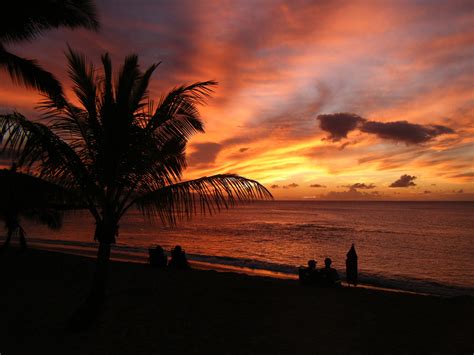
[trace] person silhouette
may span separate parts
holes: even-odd
[[[167,266],[167,257],[164,252],[163,248],[159,245],[158,245],[154,248],[150,248],[149,251],[149,259],[150,265],[154,267],[163,268]]]
[[[313,259],[307,261],[307,267],[300,267],[299,270],[299,279],[302,285],[315,285],[319,283],[319,272],[317,269],[317,261]]]
[[[353,284],[351,285],[357,286],[358,280],[358,257],[356,252],[355,249],[354,242],[346,255],[347,256],[346,261],[346,280],[348,285]]]
[[[171,252],[171,258],[168,264],[169,267],[177,269],[188,269],[191,267],[190,266],[187,260],[185,252],[182,248],[182,247],[178,245],[174,247],[174,248]]]
[[[322,278],[324,286],[328,286],[332,287],[336,286],[340,286],[340,279],[337,270],[331,267],[332,261],[330,258],[325,258],[324,262],[325,266],[321,271]]]

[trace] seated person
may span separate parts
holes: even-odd
[[[312,259],[308,261],[308,268],[302,267],[299,268],[299,279],[302,285],[315,285],[319,283],[319,272],[316,267],[317,263],[316,260]]]
[[[159,245],[154,248],[150,248],[149,251],[149,261],[151,266],[156,267],[163,268],[167,266],[167,257],[164,252],[163,248]]]
[[[331,267],[332,261],[329,257],[324,260],[325,266],[320,272],[323,286],[336,287],[341,286],[341,283],[337,270]]]
[[[171,252],[171,258],[168,264],[169,267],[179,269],[189,269],[190,267],[186,257],[185,252],[181,247],[181,246],[178,245],[174,247],[174,248]]]

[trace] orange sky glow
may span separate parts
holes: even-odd
[[[109,51],[117,69],[126,54],[137,53],[143,66],[162,61],[152,80],[150,97],[158,100],[162,93],[180,84],[213,79],[220,82],[215,93],[201,112],[206,125],[206,133],[192,137],[187,150],[189,165],[185,177],[190,178],[219,173],[236,173],[263,183],[277,199],[474,200],[474,3],[470,1],[307,1],[300,0],[184,1],[148,1],[98,0],[101,28],[98,33],[84,31],[52,31],[36,41],[7,48],[14,53],[36,59],[70,88],[64,53],[68,44],[99,64],[100,54]],[[14,85],[5,73],[0,73],[0,110],[5,111],[15,109],[33,118],[39,115],[34,109],[40,97],[32,91]],[[343,122],[355,124],[349,128],[342,127]]]

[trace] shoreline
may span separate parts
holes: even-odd
[[[225,273],[234,273],[254,277],[266,277],[281,280],[289,280],[298,281],[297,275],[276,272],[268,270],[246,268],[244,267],[234,267],[230,265],[219,264],[193,260],[190,260],[189,263],[193,269],[207,271],[213,271]],[[386,287],[362,283],[359,283],[356,287],[352,286],[348,286],[346,282],[342,281],[342,287],[359,288],[380,291],[426,296],[443,297],[451,297],[436,294]],[[136,258],[132,260],[129,255],[121,257],[119,255],[126,253],[116,253],[110,256],[112,261],[135,264],[148,265],[148,262],[142,258]],[[96,256],[89,253],[72,252],[66,248],[63,250],[59,250],[52,248],[33,248],[31,249],[41,250],[69,255],[74,255],[88,258],[94,260]]]
[[[432,281],[424,280],[425,289],[420,289],[420,285],[417,287],[409,284],[403,285],[406,281],[402,279],[376,279],[363,274],[357,287],[395,292],[444,297],[469,296],[474,297],[474,288],[451,285],[447,285],[439,283],[435,286]],[[236,265],[193,259],[194,255],[189,254],[189,261],[195,268],[205,270],[213,270],[221,272],[232,272],[244,274],[251,276],[257,276],[270,277],[278,279],[287,279],[298,280],[298,273],[290,273],[260,268],[254,268]],[[68,254],[84,256],[90,258],[95,258],[97,250],[95,246],[86,246],[79,243],[73,247],[47,240],[34,239],[30,244],[33,248]],[[120,246],[116,247],[112,249],[111,260],[144,264],[148,264],[148,256],[146,251],[140,250],[144,248],[135,248],[127,249]],[[367,282],[367,278],[373,279],[373,282]],[[423,282],[423,280],[415,280],[419,282]],[[428,285],[431,289],[426,289]],[[346,285],[345,281],[341,282]]]
[[[107,301],[93,326],[85,332],[77,334],[64,333],[64,323],[88,293],[94,269],[94,261],[86,257],[34,249],[21,253],[13,249],[0,255],[0,275],[3,287],[0,297],[0,304],[4,305],[0,319],[0,352],[7,354],[28,354],[44,350],[51,354],[101,354],[105,353],[122,354],[168,353],[173,354],[303,354],[326,353],[343,354],[458,353],[471,353],[474,346],[471,334],[474,305],[473,298],[444,298],[361,288],[324,289],[300,286],[296,280],[286,280],[210,270],[158,270],[144,264],[114,261],[110,262],[110,276]]]

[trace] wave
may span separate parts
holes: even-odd
[[[465,295],[474,296],[474,288],[444,284],[431,280],[426,280],[400,276],[394,277],[387,275],[372,273],[360,270],[359,280],[361,284],[383,288],[407,291],[448,297]],[[296,279],[298,272],[298,266],[292,265],[275,263],[251,259],[239,258],[227,256],[221,256],[198,254],[187,254],[190,261],[200,262],[209,265],[214,266],[218,269],[228,267],[233,271],[254,274],[260,274],[278,277],[292,278]],[[57,251],[88,256],[95,256],[97,243],[91,242],[45,239],[39,238],[29,238],[30,244],[41,249],[47,249]],[[118,244],[113,246],[112,251],[112,257],[119,260],[147,263],[148,258],[148,247],[122,245]],[[341,271],[340,275],[343,280],[345,277],[345,273]]]

